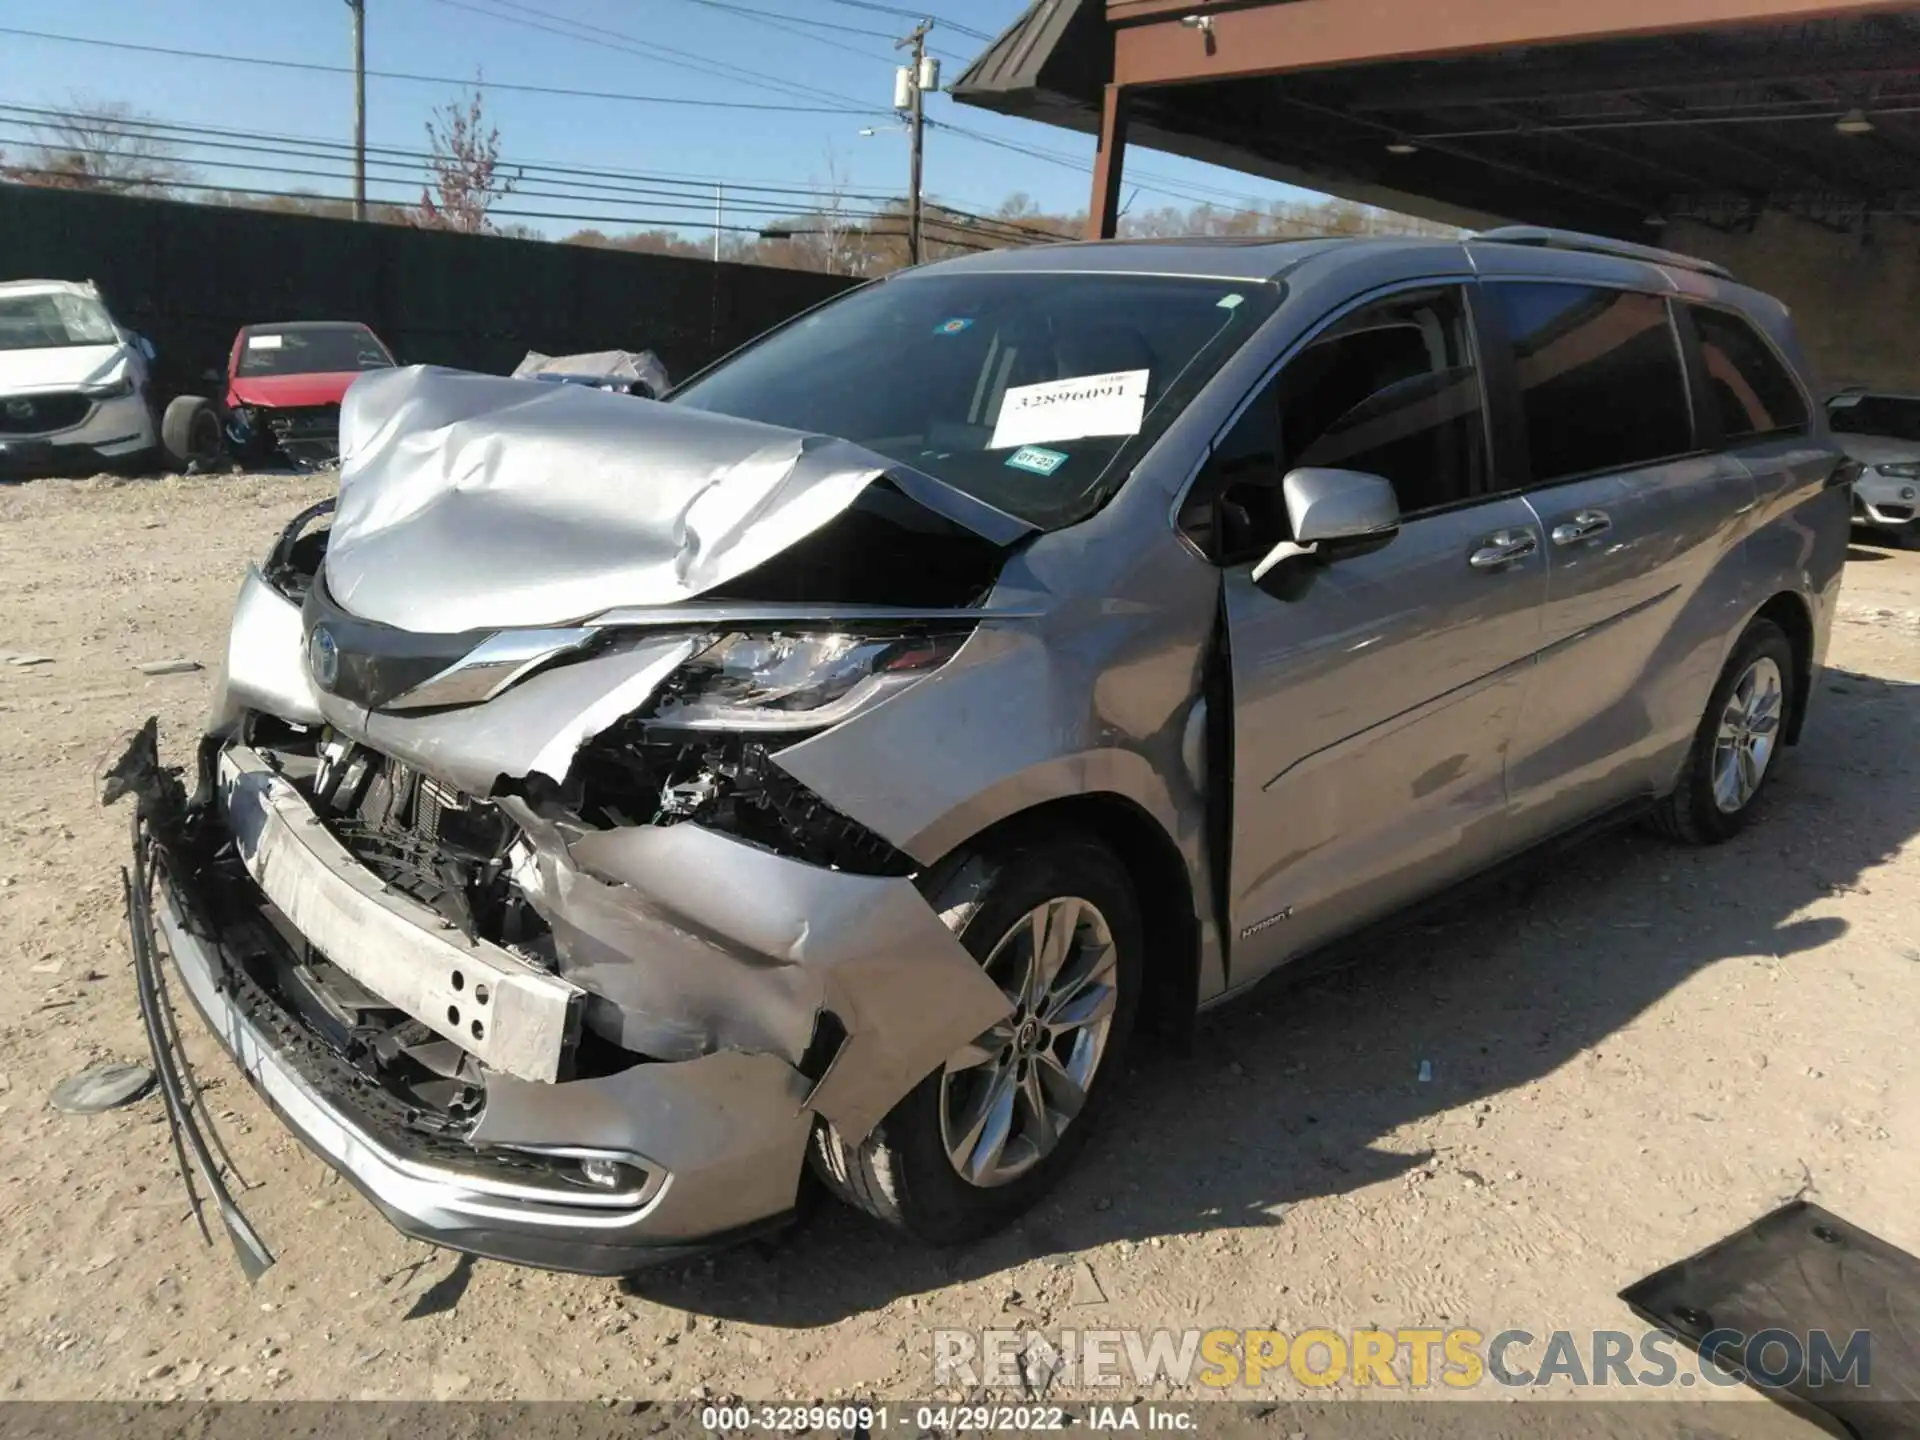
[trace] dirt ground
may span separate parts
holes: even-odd
[[[1920,1251],[1920,1100],[1914,1042],[1920,1020],[1920,775],[1907,746],[1920,731],[1920,556],[1855,544],[1842,614],[1805,743],[1787,755],[1765,816],[1730,846],[1694,853],[1632,831],[1600,838],[1545,867],[1535,884],[1488,897],[1390,943],[1365,967],[1265,994],[1205,1022],[1191,1059],[1143,1046],[1111,1122],[1062,1191],[1013,1232],[953,1255],[918,1252],[853,1214],[825,1205],[779,1241],[613,1283],[480,1264],[403,1239],[280,1128],[189,1014],[183,1028],[246,1187],[241,1201],[280,1261],[251,1289],[222,1245],[207,1249],[189,1220],[157,1099],[87,1120],[48,1107],[55,1082],[96,1060],[144,1057],[118,895],[127,816],[95,805],[93,772],[122,732],[157,712],[170,757],[187,758],[242,568],[327,480],[254,477],[138,482],[43,482],[0,490],[0,650],[46,660],[0,667],[0,1393],[15,1398],[927,1396],[935,1327],[1430,1327],[1638,1329],[1616,1291],[1800,1194],[1901,1245]],[[148,679],[135,665],[181,657],[208,670]]]

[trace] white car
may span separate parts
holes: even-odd
[[[155,452],[158,437],[149,385],[150,343],[114,321],[93,284],[55,280],[24,280],[0,283],[0,474],[24,476],[140,466]]]
[[[1828,400],[1830,430],[1849,458],[1861,467],[1853,488],[1853,512],[1855,523],[1886,533],[1905,548],[1920,548],[1920,399],[1920,396],[1849,390]]]

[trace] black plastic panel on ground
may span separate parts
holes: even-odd
[[[1689,1258],[1666,1267],[1625,1289],[1620,1295],[1640,1317],[1702,1351],[1767,1394],[1834,1432],[1868,1440],[1912,1440],[1920,1435],[1920,1260],[1810,1203],[1795,1201]],[[1845,1359],[1853,1336],[1866,1335],[1865,1367],[1816,1384],[1809,1365],[1780,1385],[1764,1385],[1746,1348],[1723,1339],[1729,1333],[1751,1338],[1770,1331],[1790,1335],[1811,1354],[1816,1334]],[[1785,1350],[1777,1345],[1762,1365],[1784,1369]]]

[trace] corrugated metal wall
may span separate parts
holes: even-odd
[[[654,350],[675,379],[853,282],[821,274],[301,216],[0,184],[0,279],[49,278],[96,281],[118,320],[147,336],[160,352],[160,384],[167,392],[204,390],[203,370],[223,366],[235,332],[245,323],[353,318],[372,325],[404,363],[433,363],[506,374],[530,348],[555,355],[617,349]]]

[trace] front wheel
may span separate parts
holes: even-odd
[[[1729,839],[1746,825],[1771,774],[1795,700],[1796,671],[1792,646],[1784,632],[1770,620],[1757,619],[1743,633],[1718,680],[1676,787],[1654,814],[1657,825],[1673,838],[1696,844],[1713,844]]]
[[[212,465],[225,456],[225,439],[218,414],[209,401],[202,397],[182,395],[171,400],[163,414],[161,427],[162,445],[171,464],[181,470]]]
[[[1068,1168],[1109,1099],[1124,1057],[1138,1002],[1144,943],[1139,908],[1126,870],[1109,849],[1091,839],[1059,835],[1014,846],[990,857],[994,875],[962,923],[958,936],[1013,1006],[1009,1016],[959,1050],[904,1098],[862,1144],[850,1145],[825,1121],[815,1129],[815,1170],[839,1197],[929,1244],[956,1244],[977,1238],[1009,1223],[1051,1189]]]

